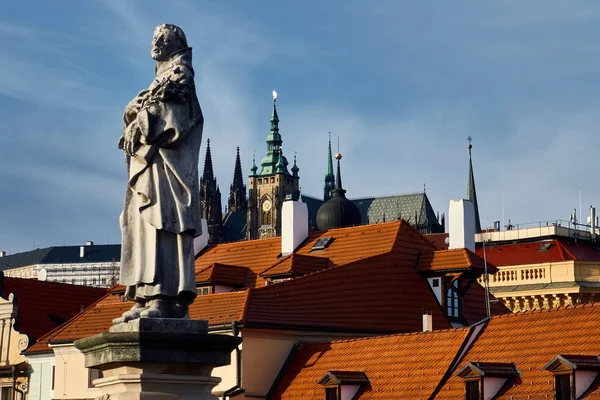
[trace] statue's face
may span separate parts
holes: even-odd
[[[167,60],[170,55],[180,49],[180,42],[174,33],[169,29],[159,26],[154,32],[152,43],[151,56],[154,60],[161,61]]]

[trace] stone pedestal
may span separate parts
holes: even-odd
[[[104,398],[114,400],[145,399],[200,400],[217,399],[210,391],[220,382],[220,378],[211,376],[213,368],[230,364],[231,353],[242,340],[232,336],[207,334],[207,321],[197,321],[173,319],[139,319],[112,327],[108,333],[103,333],[76,341],[75,346],[84,354],[86,367],[100,369],[103,373],[103,377],[94,381],[95,386],[101,390]]]

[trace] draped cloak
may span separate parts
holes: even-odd
[[[196,295],[193,242],[194,237],[201,234],[200,205],[198,182],[198,161],[204,120],[195,90],[193,69],[191,63],[191,49],[184,49],[171,56],[168,60],[156,63],[156,78],[149,87],[132,100],[126,108],[124,118],[124,136],[139,130],[140,143],[132,157],[126,155],[128,181],[124,209],[120,218],[122,233],[122,245],[120,283],[127,286],[126,296],[130,299],[150,299],[158,296],[185,297],[190,303]]]

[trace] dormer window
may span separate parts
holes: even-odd
[[[597,356],[581,355],[558,355],[545,366],[541,369],[551,372],[554,376],[554,398],[560,400],[570,400],[579,399],[589,388],[591,384],[596,378],[600,370],[600,361]]]
[[[336,386],[334,387],[329,387],[325,388],[325,400],[340,400],[339,397],[338,387]]]
[[[325,400],[352,400],[362,385],[368,384],[368,380],[364,372],[356,371],[329,371],[319,379],[316,383],[325,386]]]
[[[506,363],[470,362],[454,375],[461,377],[465,380],[465,398],[468,400],[485,400],[494,398],[500,390],[510,378],[520,375],[513,363]]]

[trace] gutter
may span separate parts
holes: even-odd
[[[243,390],[242,385],[242,363],[241,365],[242,360],[241,351],[238,344],[235,349],[236,353],[236,384],[232,387],[224,391],[221,397],[222,400],[226,400],[231,394],[239,390]],[[240,335],[240,331],[243,327],[243,325],[239,324],[238,321],[233,320],[231,324],[225,324],[221,326],[230,326],[234,337],[238,337]]]

